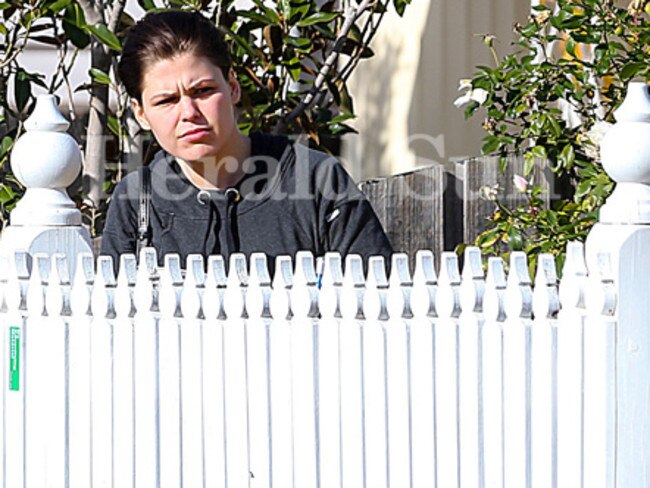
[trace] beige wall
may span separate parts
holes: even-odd
[[[516,21],[523,22],[530,11],[530,3],[525,0],[413,0],[402,19],[392,12],[386,18],[373,42],[374,57],[361,63],[351,80],[351,88],[358,117],[353,124],[360,134],[345,136],[342,159],[357,179],[402,172],[437,161],[446,162],[451,158],[480,155],[481,140],[484,134],[481,128],[481,116],[466,122],[462,110],[453,106],[453,101],[461,94],[457,91],[459,79],[471,77],[477,65],[494,63],[487,48],[475,34],[493,33],[498,37],[496,47],[501,55],[511,50],[512,24]]]

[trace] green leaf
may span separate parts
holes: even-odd
[[[288,61],[283,63],[287,69],[293,81],[298,81],[299,78],[302,72],[302,67],[299,58],[295,57]]]
[[[237,11],[236,14],[238,17],[242,17],[251,20],[256,21],[264,25],[274,24],[273,20],[268,17],[257,12],[250,10],[252,11]]]
[[[358,134],[358,131],[350,126],[345,124],[341,124],[337,123],[337,124],[328,125],[331,134],[335,136],[339,136],[350,133]]]
[[[72,0],[58,0],[53,3],[47,7],[47,10],[56,15],[57,14],[62,10],[70,5],[71,1]]]
[[[76,27],[80,29],[85,29],[87,26],[84,14],[82,8],[76,3],[74,3],[68,7],[64,15],[64,19],[71,24]]]
[[[9,3],[5,2],[1,2],[0,5],[0,11],[8,9],[12,7],[13,6]]]
[[[647,67],[647,63],[637,62],[630,62],[623,67],[621,71],[620,75],[623,80],[627,80],[635,76],[642,70]]]
[[[65,12],[62,25],[64,33],[74,46],[80,49],[87,47],[90,42],[90,36],[85,32],[86,24],[84,14],[80,7],[75,3],[67,8]]]
[[[118,120],[115,116],[111,115],[109,115],[107,119],[107,125],[109,129],[114,134],[119,137],[120,135],[120,125]]]
[[[523,249],[524,243],[522,232],[518,229],[514,227],[511,227],[508,232],[508,243],[511,250],[515,251],[519,251]]]
[[[300,21],[295,25],[302,27],[320,23],[326,23],[330,22],[340,15],[337,13],[333,13],[319,12],[304,19]]]
[[[530,175],[534,167],[535,157],[532,151],[527,151],[524,155],[524,166],[523,168],[524,176],[527,177]]]
[[[141,8],[148,12],[148,11],[153,10],[157,8],[153,0],[138,0],[138,4],[139,4]]]
[[[537,158],[542,159],[546,159],[548,158],[546,149],[544,146],[536,145],[531,150],[532,154]]]
[[[14,94],[18,111],[21,112],[23,111],[32,93],[31,86],[31,82],[29,74],[25,72],[22,68],[19,68],[18,72],[16,73],[15,78]]]
[[[15,191],[8,185],[2,184],[0,187],[0,204],[5,205],[15,199],[16,195]]]
[[[106,85],[110,85],[112,84],[112,80],[110,78],[108,74],[107,74],[103,71],[95,68],[91,68],[89,71],[92,78],[92,79],[98,83]]]
[[[488,155],[493,153],[499,148],[501,144],[499,139],[495,136],[488,136],[484,138],[484,143],[482,147],[482,155]]]
[[[116,35],[107,28],[104,24],[99,23],[92,26],[87,26],[88,29],[98,40],[111,49],[115,51],[121,51],[122,47],[120,42]]]
[[[0,143],[0,155],[5,155],[11,148],[14,142],[13,138],[9,137],[10,136],[5,136]]]
[[[412,0],[393,0],[393,4],[397,13],[399,16],[403,16],[405,10],[408,4],[409,5],[410,4]]]
[[[546,117],[547,122],[552,133],[555,138],[559,138],[562,134],[562,130],[558,122],[554,116],[550,114],[547,114]]]
[[[559,156],[559,161],[562,167],[566,169],[566,170],[570,170],[573,166],[575,159],[575,152],[573,146],[570,144],[566,144]]]
[[[355,119],[357,115],[351,114],[341,114],[334,117],[327,122],[328,125],[331,125],[343,122],[351,119]]]

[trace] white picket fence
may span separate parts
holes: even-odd
[[[166,256],[165,267],[157,270],[155,251],[146,248],[137,267],[135,256],[123,255],[116,280],[110,258],[81,255],[71,278],[65,257],[18,253],[0,268],[3,375],[0,469],[3,487],[185,487],[366,488],[624,487],[616,482],[616,295],[607,254],[600,255],[598,268],[588,275],[581,243],[570,244],[560,284],[552,256],[541,256],[533,287],[524,253],[513,253],[507,277],[501,259],[489,259],[485,278],[478,249],[466,250],[461,275],[456,254],[443,253],[437,274],[432,253],[420,250],[412,278],[405,255],[394,255],[389,280],[380,257],[371,257],[366,274],[359,256],[325,255],[321,287],[312,255],[278,258],[272,282],[264,255],[232,256],[228,274],[222,257],[189,257],[183,277],[178,256]]]

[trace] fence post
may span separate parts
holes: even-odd
[[[26,131],[17,141],[12,151],[11,164],[14,174],[26,188],[26,192],[10,215],[10,225],[3,230],[0,239],[0,252],[9,255],[16,250],[23,250],[32,255],[38,252],[49,254],[65,253],[73,276],[77,254],[93,251],[88,231],[81,224],[81,214],[67,194],[65,188],[74,182],[81,169],[81,152],[75,140],[65,132],[70,123],[59,112],[54,95],[42,95],[37,98],[36,107],[25,123]]]
[[[618,185],[601,210],[599,222],[588,236],[586,248],[589,270],[598,270],[598,256],[608,252],[611,256],[612,274],[618,298],[616,317],[618,324],[616,352],[616,388],[615,421],[611,427],[615,432],[615,466],[616,487],[633,488],[647,486],[650,478],[650,374],[650,301],[647,294],[650,271],[650,95],[646,83],[630,83],[625,101],[615,113],[617,123],[606,135],[601,146],[601,154],[604,168]]]

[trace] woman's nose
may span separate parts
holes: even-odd
[[[192,97],[188,96],[183,96],[180,101],[181,117],[186,120],[196,118],[199,113],[199,111],[195,101]]]

